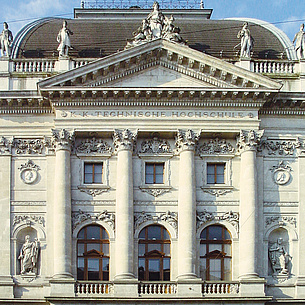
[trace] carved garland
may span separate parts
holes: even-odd
[[[94,137],[90,139],[86,139],[80,142],[80,144],[76,146],[76,152],[79,153],[87,154],[94,153],[104,154],[105,153],[111,153],[112,151],[112,147],[106,142],[105,142],[101,139],[97,139]]]
[[[216,139],[211,139],[207,142],[203,143],[202,145],[197,148],[197,154],[201,155],[206,154],[210,155],[213,154],[232,154],[235,152],[235,148],[229,143],[227,143],[225,139],[221,139],[215,138]]]
[[[143,141],[141,144],[141,149],[140,147],[139,153],[156,154],[160,154],[171,153],[172,151],[170,145],[166,140],[157,138],[158,137],[154,137],[153,139]]]
[[[106,222],[114,231],[115,229],[115,214],[111,213],[106,210],[100,213],[93,213],[85,212],[80,209],[76,212],[72,213],[72,225],[73,231],[77,226],[78,225],[87,220],[96,221],[100,220]]]
[[[204,212],[197,212],[197,229],[207,222],[214,220],[219,221],[226,221],[232,224],[238,233],[239,231],[239,213],[231,211],[225,213],[221,215],[216,215],[211,212],[209,212],[206,210],[202,211]]]
[[[280,226],[285,226],[288,224],[294,226],[296,229],[297,222],[296,217],[290,216],[282,216],[276,215],[278,216],[269,216],[265,218],[265,227],[271,226],[272,224],[276,224]]]
[[[304,148],[304,144],[298,139],[294,141],[276,140],[269,140],[265,139],[263,140],[262,140],[258,148],[258,152],[263,152],[265,149],[268,153],[268,155],[280,155],[278,156],[294,155],[296,149],[299,148]]]
[[[28,226],[32,226],[33,223],[35,223],[39,224],[44,227],[45,225],[45,220],[44,216],[36,215],[29,215],[23,214],[25,215],[15,215],[13,219],[13,226],[15,226],[18,224],[22,223],[22,222],[27,224]]]

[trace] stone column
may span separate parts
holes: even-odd
[[[0,140],[0,164],[1,168],[0,177],[0,190],[1,194],[0,199],[0,255],[1,259],[0,270],[0,298],[13,298],[13,288],[14,284],[13,280],[11,276],[11,258],[16,259],[15,264],[17,263],[17,253],[11,253],[11,239],[10,241],[11,233],[10,213],[11,209],[10,207],[11,195],[11,149],[12,141],[11,141],[3,137]]]
[[[258,278],[256,256],[257,258],[257,214],[258,210],[257,189],[256,154],[257,150],[257,146],[263,134],[263,131],[256,131],[252,130],[250,131],[241,131],[238,143],[238,147],[241,154],[240,179],[240,224],[239,247],[240,251],[239,256],[239,274],[241,279],[253,279]]]
[[[178,280],[182,280],[197,279],[195,268],[196,256],[196,193],[195,172],[194,161],[195,147],[199,137],[191,130],[184,131],[178,130],[176,141],[176,145],[180,156],[179,171],[179,185],[178,208]]]
[[[71,220],[71,170],[70,161],[71,147],[73,140],[73,134],[64,129],[52,130],[53,134],[53,138],[52,139],[56,150],[55,173],[54,202],[53,234],[54,236],[54,273],[53,278],[57,279],[66,278],[72,278],[71,267],[72,250],[71,247],[72,243]]]
[[[134,270],[134,228],[133,221],[134,223],[133,203],[133,175],[132,156],[134,144],[136,140],[136,136],[137,135],[126,129],[122,131],[115,130],[113,138],[115,149],[117,153],[117,172],[116,195],[116,232],[115,259],[116,271],[115,280],[119,281],[123,281],[135,279]]]

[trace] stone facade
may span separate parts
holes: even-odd
[[[99,304],[132,303],[147,304],[200,304],[268,304],[275,300],[293,304],[305,299],[305,247],[303,226],[305,195],[305,154],[304,87],[305,64],[302,60],[288,62],[299,73],[259,73],[253,70],[254,61],[240,57],[235,64],[203,53],[171,40],[158,38],[131,45],[122,51],[71,70],[73,59],[65,56],[56,60],[57,75],[42,78],[34,72],[18,75],[10,71],[13,58],[0,58],[0,66],[3,89],[0,93],[0,188],[1,192],[0,217],[0,304]],[[142,260],[160,260],[165,267],[165,257],[169,257],[169,265],[157,281],[146,265],[148,278],[141,279],[140,259],[145,230],[151,226],[161,228],[170,251],[146,251]],[[108,267],[99,270],[99,279],[84,280],[80,270],[88,275],[95,267],[82,267],[81,241],[86,237],[86,257],[108,262]],[[216,243],[203,235],[213,228],[221,228],[223,244],[230,245],[230,250],[202,254],[202,248]],[[106,249],[89,249],[89,226],[98,226],[107,233]],[[9,91],[5,84],[15,84],[19,78],[26,78],[27,89]],[[228,269],[211,264],[221,256],[229,259]],[[201,264],[208,260],[210,271]],[[95,236],[90,243],[96,244]],[[148,168],[155,169],[151,175]]]

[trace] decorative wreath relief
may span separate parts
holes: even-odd
[[[37,180],[38,176],[38,172],[40,169],[40,168],[37,164],[36,166],[32,160],[28,160],[27,163],[21,165],[19,169],[20,171],[20,176],[23,182],[27,184],[32,184]]]
[[[280,161],[278,165],[272,167],[270,170],[273,174],[273,179],[276,184],[281,185],[287,184],[290,181],[291,177],[291,173],[292,169],[289,165],[289,163],[285,164],[284,161]]]

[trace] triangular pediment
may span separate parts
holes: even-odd
[[[162,87],[171,88],[200,88],[209,90],[209,88],[246,89],[252,90],[261,89],[280,90],[281,84],[267,77],[249,71],[222,60],[192,49],[186,46],[160,39],[157,39],[92,62],[84,66],[65,72],[61,74],[39,82],[39,89],[71,88],[96,88],[158,88]]]

